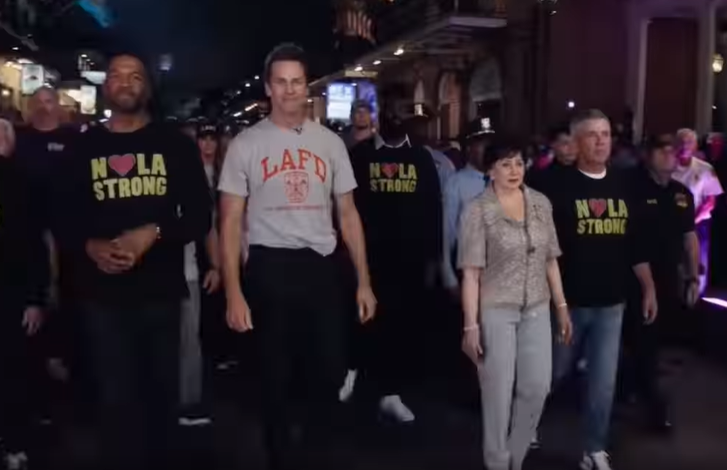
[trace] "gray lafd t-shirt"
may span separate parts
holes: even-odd
[[[356,188],[356,183],[346,148],[342,140],[335,134],[324,127],[307,120],[300,131],[282,129],[266,119],[242,133],[231,142],[220,178],[219,189],[223,192],[247,198],[249,235],[249,244],[280,248],[310,248],[324,255],[332,253],[335,249],[336,239],[332,221],[332,196],[349,192]]]

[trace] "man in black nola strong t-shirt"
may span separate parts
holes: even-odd
[[[191,140],[171,128],[151,122],[146,109],[150,92],[146,70],[138,58],[122,54],[111,61],[104,89],[105,100],[113,115],[105,125],[92,127],[81,135],[73,150],[74,158],[64,182],[70,199],[67,204],[70,229],[59,232],[73,253],[74,270],[78,267],[79,300],[82,306],[84,328],[87,334],[100,396],[104,464],[97,468],[121,469],[164,468],[172,448],[170,438],[176,425],[179,379],[180,304],[187,293],[183,263],[184,245],[204,237],[210,228],[211,201],[203,167]]]
[[[606,452],[612,404],[617,373],[628,267],[632,267],[642,286],[644,319],[648,324],[654,321],[656,314],[655,292],[648,261],[648,251],[639,226],[639,207],[629,194],[625,179],[615,170],[607,167],[612,142],[610,123],[603,113],[593,110],[577,116],[570,126],[578,152],[576,168],[568,168],[554,175],[542,188],[552,201],[554,219],[563,253],[560,262],[566,298],[570,306],[574,330],[571,345],[556,343],[554,351],[554,383],[558,383],[572,368],[575,353],[583,350],[587,364],[584,418],[584,453],[580,468],[584,470],[611,470],[609,458]]]

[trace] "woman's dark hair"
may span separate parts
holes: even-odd
[[[269,83],[271,76],[272,65],[277,62],[288,61],[297,62],[301,64],[307,79],[308,77],[308,62],[306,53],[302,48],[292,43],[284,43],[274,48],[268,55],[265,61],[264,70],[264,77],[265,83]]]
[[[484,160],[484,167],[488,170],[492,168],[498,161],[514,157],[519,154],[524,160],[526,156],[525,150],[526,146],[521,140],[506,136],[496,136],[485,149]]]

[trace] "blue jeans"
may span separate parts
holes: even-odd
[[[568,346],[556,342],[554,348],[553,367],[555,388],[572,369],[578,353],[583,352],[587,364],[583,420],[584,444],[584,452],[591,453],[606,450],[619,360],[620,344],[624,304],[605,307],[572,308],[571,313],[573,325],[573,342]]]

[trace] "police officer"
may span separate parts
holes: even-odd
[[[444,245],[442,268],[442,276],[444,285],[452,294],[454,298],[459,299],[459,283],[452,260],[457,258],[453,254],[456,249],[460,218],[467,205],[484,191],[488,178],[484,172],[484,159],[485,151],[490,140],[494,134],[491,128],[483,126],[481,118],[469,123],[464,139],[467,159],[467,165],[449,178],[446,184],[442,189],[443,195],[443,219],[444,227],[443,231]]]
[[[650,426],[657,432],[669,432],[672,427],[668,414],[668,404],[666,396],[658,386],[658,350],[665,340],[684,327],[680,313],[684,305],[691,307],[696,303],[699,292],[698,274],[699,256],[699,246],[695,231],[693,198],[688,188],[671,178],[677,164],[674,144],[671,136],[663,135],[653,139],[648,143],[643,167],[636,171],[633,187],[642,212],[644,232],[642,236],[648,237],[649,252],[648,257],[656,289],[659,314],[657,321],[649,325],[644,324],[642,316],[637,314],[640,302],[629,302],[634,306],[626,326],[626,340],[631,353],[628,369],[631,388],[643,402]],[[686,255],[687,284],[685,290],[680,282],[679,267]],[[630,298],[641,299],[638,294]]]

